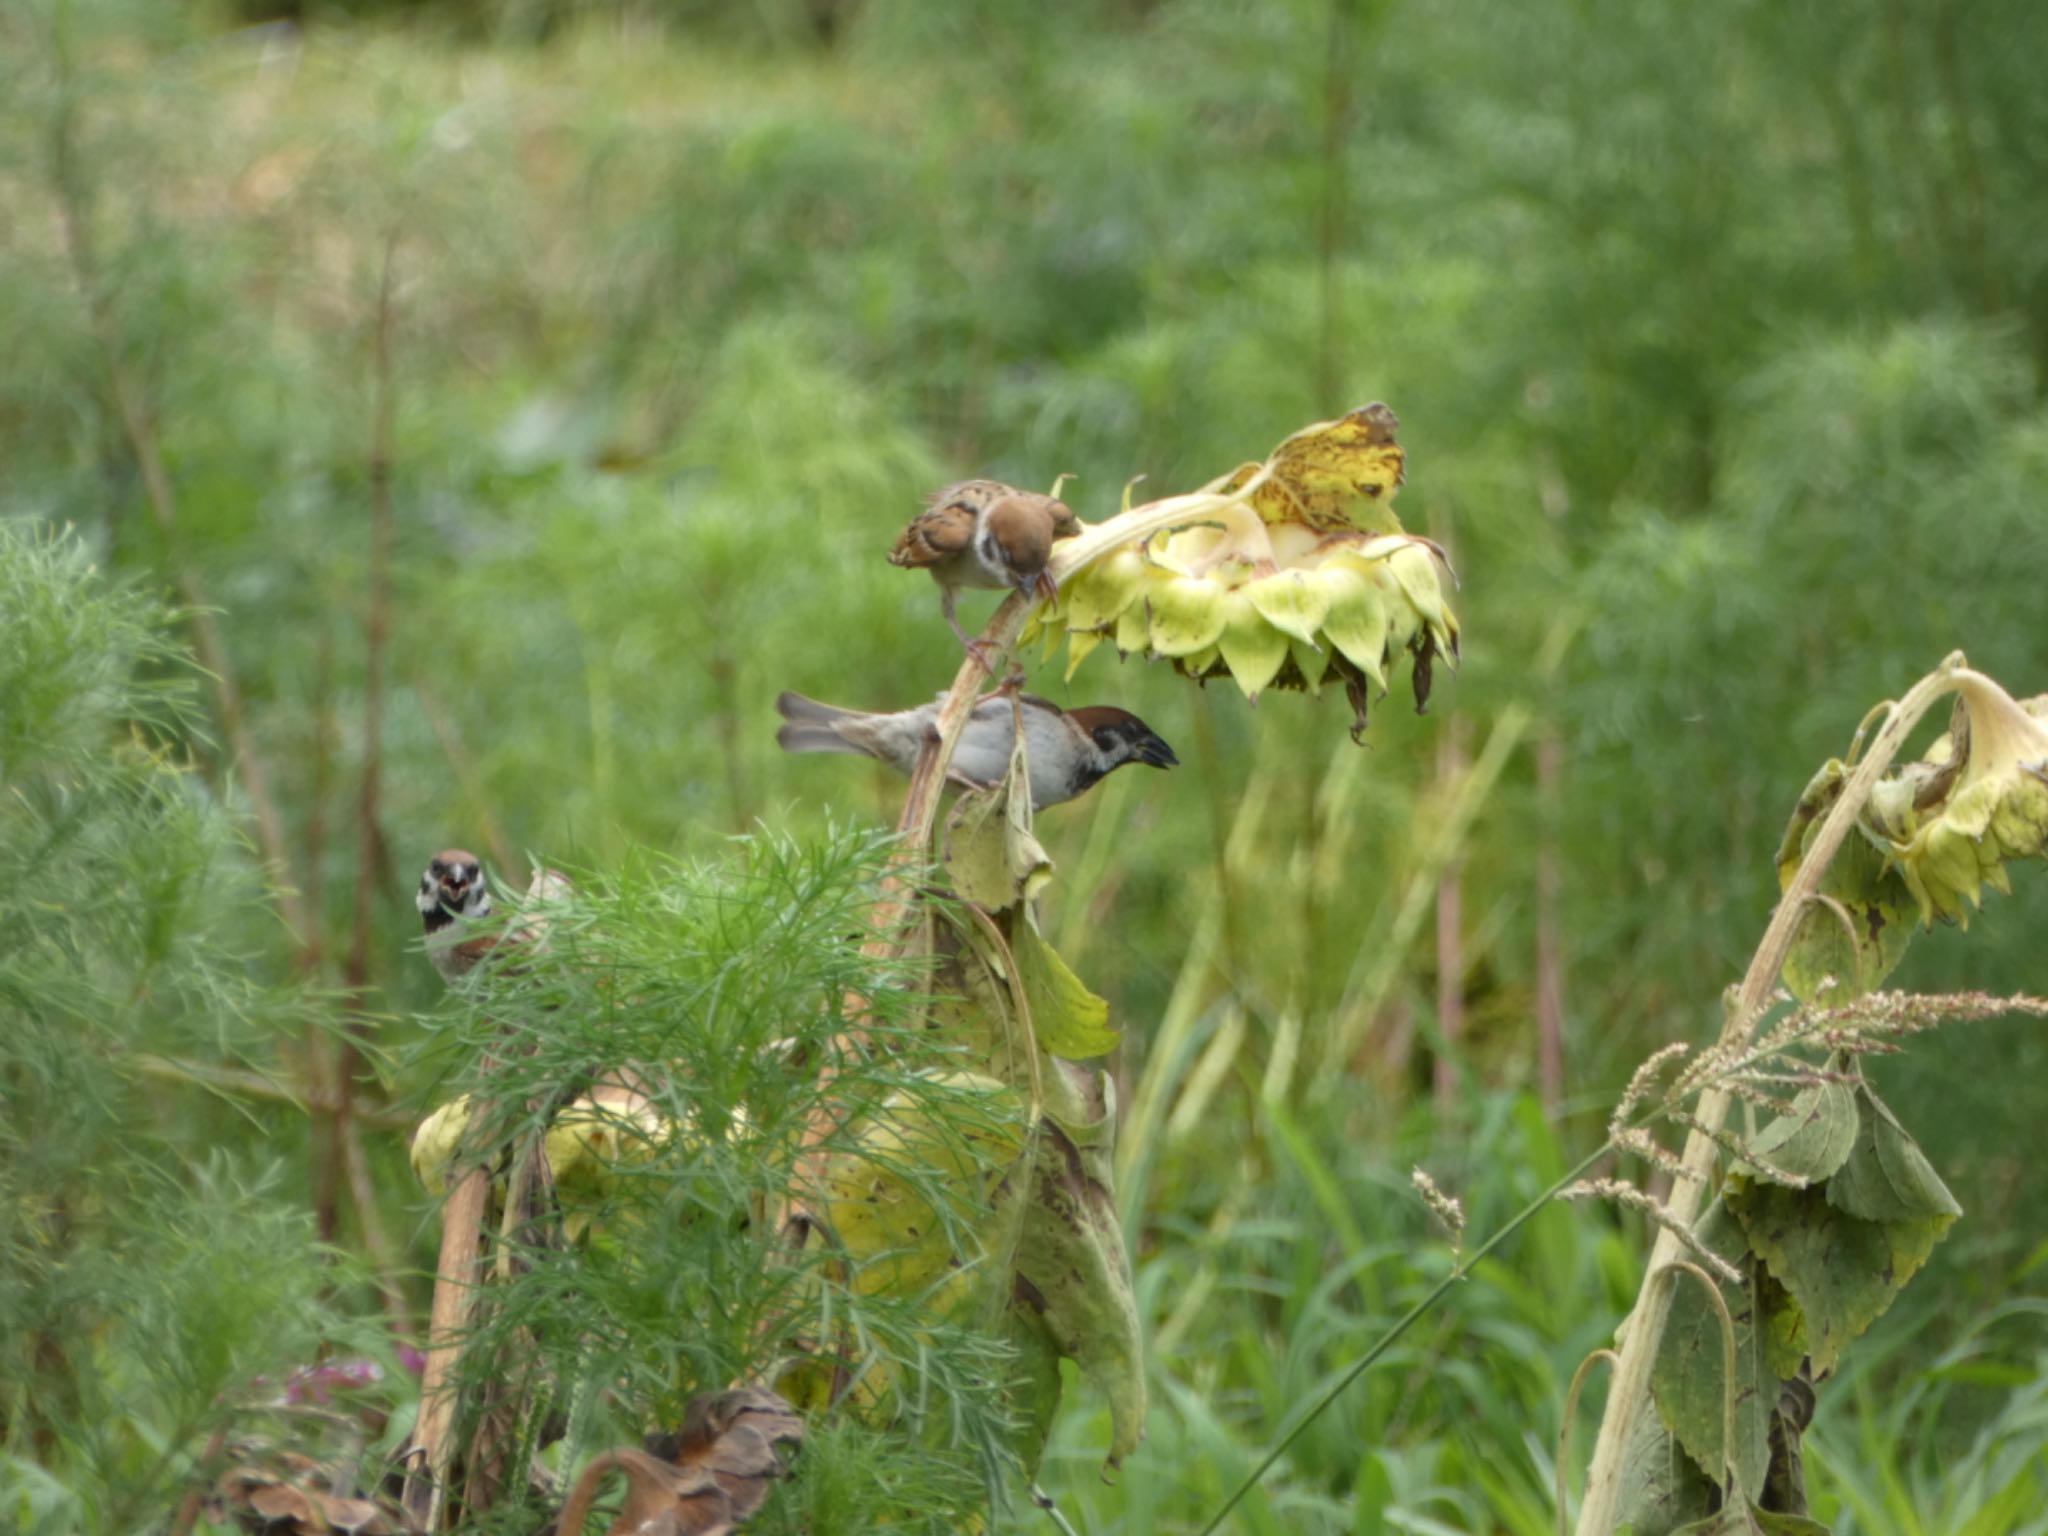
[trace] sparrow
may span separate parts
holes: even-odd
[[[546,922],[541,918],[510,932],[493,929],[460,939],[454,931],[458,925],[483,921],[492,915],[491,897],[478,857],[464,850],[450,847],[433,856],[422,875],[415,902],[422,918],[429,956],[445,981],[453,984],[502,946],[537,944]],[[526,905],[531,906],[567,894],[571,887],[565,876],[544,868],[536,872],[528,888]]]
[[[1079,534],[1083,527],[1070,508],[1056,497],[1023,491],[994,480],[977,479],[956,483],[928,497],[926,506],[901,532],[888,557],[894,566],[928,569],[941,588],[943,616],[969,653],[982,660],[980,643],[969,638],[956,617],[955,606],[961,587],[996,590],[1012,588],[1027,597],[1052,598],[1058,588],[1046,569],[1054,540]]]
[[[1117,768],[1133,761],[1165,769],[1179,762],[1170,746],[1133,714],[1112,706],[1089,706],[1068,711],[1045,699],[1021,694],[1017,698],[1024,724],[1033,809],[1038,811],[1080,795]],[[788,753],[829,752],[868,755],[908,775],[936,726],[940,701],[894,713],[867,713],[836,708],[787,691],[775,701],[784,722],[777,741]],[[1015,718],[1011,698],[1000,691],[979,700],[961,733],[948,776],[977,789],[997,783],[1007,771],[1014,743]]]

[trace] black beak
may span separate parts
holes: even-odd
[[[440,883],[441,903],[452,912],[460,912],[469,887],[467,882],[459,879],[444,878]]]
[[[1135,761],[1163,769],[1177,766],[1179,760],[1169,745],[1157,735],[1147,731],[1133,742]]]

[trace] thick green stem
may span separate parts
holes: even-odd
[[[1964,658],[1955,652],[1897,702],[1817,832],[1807,854],[1778,905],[1725,1018],[1719,1045],[1736,1047],[1746,1040],[1770,998],[1806,907],[1877,782],[1930,705],[1957,688]],[[1621,1515],[1622,1457],[1633,1423],[1648,1409],[1651,1373],[1670,1312],[1671,1288],[1658,1282],[1662,1273],[1685,1258],[1682,1241],[1668,1224],[1659,1230],[1635,1309],[1630,1318],[1589,1473],[1585,1500],[1576,1528],[1577,1536],[1611,1536]],[[1691,1227],[1708,1192],[1717,1187],[1713,1174],[1717,1151],[1715,1138],[1727,1119],[1732,1096],[1716,1087],[1702,1094],[1683,1155],[1684,1174],[1675,1179],[1665,1207],[1676,1226]]]

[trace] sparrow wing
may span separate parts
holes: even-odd
[[[924,497],[926,507],[937,509],[955,505],[963,507],[971,513],[979,511],[1003,496],[1019,494],[1014,487],[990,479],[974,479],[954,483]]]
[[[890,563],[903,568],[927,568],[953,564],[969,553],[975,530],[975,510],[957,501],[932,506],[913,519],[900,534],[889,554]]]
[[[517,948],[520,942],[519,937],[500,931],[490,931],[456,942],[439,942],[435,936],[429,936],[427,943],[430,959],[444,980],[452,984],[473,970],[477,965],[503,948]]]

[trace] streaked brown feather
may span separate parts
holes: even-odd
[[[935,510],[954,506],[963,507],[970,513],[977,512],[1002,496],[1019,494],[1014,487],[989,479],[973,479],[954,483],[931,493],[925,499],[926,506]]]
[[[975,511],[957,502],[934,506],[921,513],[906,526],[890,551],[889,559],[892,564],[906,568],[926,568],[948,564],[968,554],[975,530]]]

